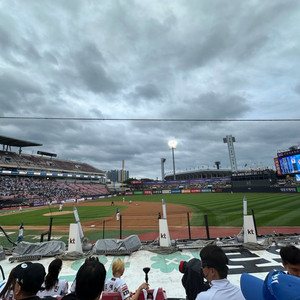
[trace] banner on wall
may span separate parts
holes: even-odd
[[[127,191],[126,190],[125,195],[132,195],[135,194],[131,191]]]
[[[171,190],[171,193],[174,194],[180,194],[181,192],[181,190],[179,189],[178,189]]]
[[[191,190],[189,189],[184,189],[180,191],[182,192],[180,193],[184,193],[182,194],[187,193],[191,193]]]
[[[287,193],[297,193],[297,188],[295,187],[281,187],[280,190],[280,192]]]
[[[201,193],[201,189],[191,189],[191,191],[190,189],[191,193]]]
[[[275,159],[274,157],[274,162],[277,174],[280,176],[282,175],[282,173],[278,157],[276,157]]]
[[[134,195],[143,195],[143,191],[134,191]]]
[[[203,188],[205,189],[201,189],[202,193],[211,193],[211,189],[209,188]]]
[[[164,190],[163,189],[162,194],[171,194],[171,190]]]
[[[145,195],[152,195],[152,190],[147,190],[142,193]]]
[[[154,190],[153,189],[152,194],[162,194],[162,191],[160,190]]]

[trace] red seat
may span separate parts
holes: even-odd
[[[102,295],[102,300],[122,300],[122,298],[119,292],[103,292]],[[157,291],[156,295],[155,300],[163,300],[167,299],[166,293],[162,288],[158,288]],[[151,300],[155,298],[154,297],[155,289],[150,289],[148,290],[147,291],[147,299]],[[145,300],[145,296],[143,292],[143,290],[139,295],[138,300]]]
[[[155,300],[162,300],[167,299],[166,292],[161,288],[157,288],[159,289],[151,289],[147,290],[147,298],[145,299],[145,296],[142,291],[139,295],[138,300],[146,300],[147,299],[152,300],[152,299],[154,300],[154,295],[155,297]],[[157,290],[156,294],[155,296],[155,291]]]
[[[102,292],[102,300],[122,300],[122,298],[119,292]]]

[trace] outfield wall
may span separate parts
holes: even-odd
[[[178,194],[201,193],[229,193],[233,192],[238,193],[245,193],[245,192],[249,193],[253,192],[254,193],[300,193],[300,187],[271,187],[255,186],[250,187],[227,188],[211,189],[213,188],[205,188],[183,189],[175,189],[153,190],[146,190],[126,191],[124,194],[128,196],[133,195],[142,195],[163,194]]]

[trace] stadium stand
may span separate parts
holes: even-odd
[[[45,178],[24,177],[10,176],[0,176],[0,200],[2,200],[2,206],[15,206],[21,203],[25,205],[33,205],[39,203],[46,202],[61,201],[71,199],[77,199],[85,197],[95,197],[109,194],[109,192],[105,186],[100,184],[75,183],[67,183],[59,182]]]
[[[0,136],[0,142],[3,146],[3,151],[0,150],[0,201],[1,199],[0,207],[15,206],[20,204],[35,205],[42,203],[56,201],[62,201],[71,199],[75,200],[80,198],[91,197],[96,197],[109,194],[110,193],[106,185],[106,173],[86,163],[82,162],[60,159],[56,158],[56,154],[37,151],[47,156],[39,155],[22,154],[22,147],[35,146],[42,146],[39,144],[15,139],[2,136]],[[19,153],[11,151],[11,147],[20,147]]]
[[[84,174],[87,173],[103,174],[104,172],[89,165],[85,163],[73,161],[63,160],[53,158],[49,158],[41,156],[30,155],[24,154],[18,155],[17,153],[5,151],[0,151],[0,167],[10,168],[14,168],[30,170],[34,170],[62,172],[79,172]]]

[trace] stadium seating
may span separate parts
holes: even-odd
[[[76,199],[84,197],[100,196],[110,194],[105,185],[99,184],[85,184],[87,183],[76,184],[64,182],[57,182],[53,180],[49,180],[45,178],[23,177],[7,176],[0,176],[0,200],[11,200],[16,199],[16,203],[20,203],[20,199],[30,205],[30,203],[60,201],[70,199]]]
[[[24,154],[20,155],[16,153],[12,152],[4,151],[0,151],[0,165],[4,164],[3,165],[7,167],[22,169],[40,170],[49,171],[63,172],[64,171],[68,172],[83,173],[93,173],[95,174],[102,173],[104,172],[85,163],[75,161],[63,160],[55,158],[51,158],[40,156]]]
[[[162,300],[167,299],[166,293],[162,288],[158,288],[156,289],[151,289],[147,290],[147,294],[144,294],[142,291],[139,295],[138,300],[145,300],[149,299],[158,300]],[[122,298],[119,292],[103,292],[102,295],[102,300],[122,300]]]

